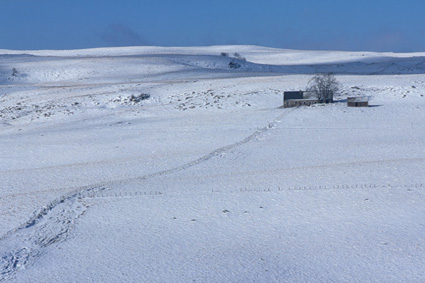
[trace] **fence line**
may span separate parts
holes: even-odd
[[[387,183],[383,184],[365,183],[359,184],[346,184],[324,185],[317,185],[303,186],[301,185],[284,187],[280,186],[272,188],[268,187],[246,188],[241,188],[234,190],[229,190],[215,189],[211,190],[211,193],[259,193],[276,192],[299,191],[309,191],[332,190],[338,190],[361,189],[394,189],[398,188],[413,189],[425,189],[425,184],[421,183],[409,184],[393,184]]]
[[[278,186],[273,188],[269,187],[245,188],[239,188],[231,190],[225,189],[215,188],[209,191],[196,191],[195,194],[210,193],[216,194],[219,193],[267,193],[278,192],[301,191],[310,191],[333,190],[342,190],[365,189],[399,189],[403,188],[408,190],[415,189],[425,189],[425,183],[405,184],[393,184],[387,183],[383,184],[367,183],[361,183],[359,184],[338,184],[332,185],[294,186],[286,186],[288,187]],[[148,191],[132,190],[134,191],[123,191],[115,192],[109,188],[106,188],[100,191],[92,191],[80,195],[79,198],[84,199],[118,198],[150,197],[161,196],[165,196],[164,192],[156,190]]]
[[[86,199],[109,198],[117,198],[134,197],[155,196],[163,196],[164,194],[163,192],[157,191],[129,191],[123,192],[103,191],[98,193],[94,192],[92,194],[92,192],[85,194],[81,195],[81,197],[79,198]]]

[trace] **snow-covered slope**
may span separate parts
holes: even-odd
[[[404,54],[361,52],[336,52],[283,50],[252,46],[175,47],[141,47],[59,51],[0,51],[0,280],[19,282],[186,282],[190,281],[225,282],[364,281],[424,281],[425,228],[423,224],[425,192],[425,53]],[[333,72],[342,86],[335,104],[292,109],[281,109],[283,91],[304,89],[314,73]],[[370,96],[370,108],[346,108],[346,96]]]
[[[268,72],[288,74],[311,74],[323,72],[330,72],[344,74],[419,74],[425,73],[425,53],[398,54],[394,53],[303,51],[283,50],[258,47],[238,46],[217,46],[213,47],[177,48],[142,47],[61,51],[14,51],[0,50],[0,56],[2,63],[0,69],[0,82],[7,83],[49,83],[66,81],[76,83],[88,82],[135,81],[145,81],[167,75],[168,80],[172,74],[192,72],[192,76],[205,76],[205,72],[222,71],[228,70],[242,72]]]

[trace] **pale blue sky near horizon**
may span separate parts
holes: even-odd
[[[0,0],[0,49],[30,50],[39,49],[76,49],[85,48],[152,45],[158,46],[255,45],[290,49],[411,52],[425,51],[425,0],[358,0],[354,1],[336,0],[242,0],[179,0],[120,0]]]

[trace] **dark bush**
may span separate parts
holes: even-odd
[[[237,63],[239,62],[232,61],[230,63],[229,61],[229,65],[228,63],[230,69],[237,69],[241,67],[241,64]]]

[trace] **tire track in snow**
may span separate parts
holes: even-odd
[[[95,196],[98,192],[108,190],[105,188],[136,181],[141,181],[185,170],[207,161],[226,152],[242,145],[248,143],[277,125],[283,117],[291,113],[294,109],[290,109],[279,115],[264,127],[257,130],[253,133],[242,140],[215,150],[206,155],[180,166],[136,177],[103,182],[79,187],[69,188],[65,189],[73,191],[57,199],[35,212],[33,216],[26,223],[11,231],[10,231],[0,238],[3,247],[10,247],[3,251],[0,247],[0,281],[14,278],[17,272],[33,262],[34,259],[42,255],[44,249],[56,243],[64,241],[69,237],[69,234],[76,220],[84,214],[88,206],[84,204],[84,197],[91,196]]]

